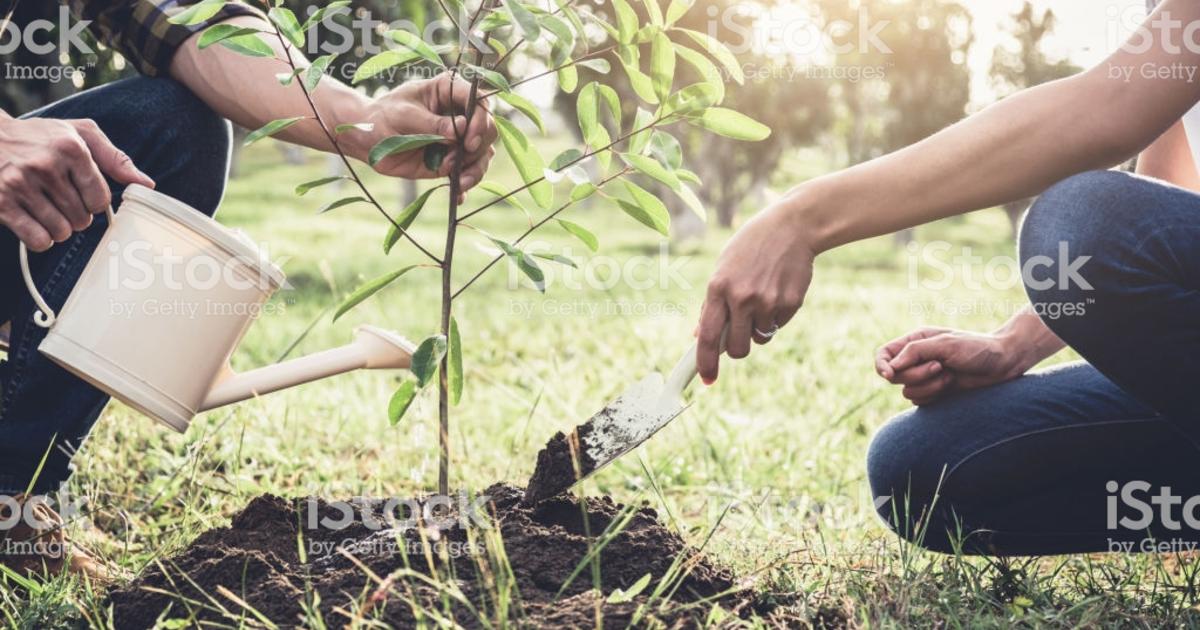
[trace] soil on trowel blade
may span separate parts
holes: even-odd
[[[567,490],[577,480],[587,476],[596,469],[596,462],[587,451],[584,440],[593,431],[593,422],[589,421],[572,430],[571,434],[556,433],[538,454],[535,469],[525,490],[525,504],[532,504],[559,494]]]
[[[152,565],[135,581],[111,594],[115,628],[148,628],[162,617],[227,625],[263,617],[282,627],[311,626],[343,627],[357,619],[374,619],[398,628],[436,624],[451,619],[467,628],[502,624],[503,617],[522,627],[595,628],[598,609],[605,627],[617,629],[658,619],[666,628],[699,626],[718,602],[726,612],[745,614],[755,603],[744,591],[737,591],[733,574],[705,558],[659,522],[654,509],[624,507],[605,497],[581,501],[571,496],[555,497],[532,506],[524,505],[522,490],[498,483],[482,493],[483,524],[461,518],[475,498],[465,498],[448,512],[433,511],[436,521],[415,518],[426,526],[390,528],[380,524],[386,511],[400,518],[407,513],[381,501],[340,504],[318,499],[285,499],[267,494],[252,500],[228,527],[206,531],[181,553]],[[598,554],[600,593],[595,591],[589,552],[605,536],[609,539]],[[628,589],[649,573],[651,585],[631,598],[610,597],[618,589]],[[645,606],[664,574],[676,573],[669,589]],[[426,576],[435,574],[440,583],[454,582],[459,593],[439,591]],[[507,604],[507,611],[498,610],[498,598]]]

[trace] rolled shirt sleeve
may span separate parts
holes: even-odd
[[[89,20],[88,28],[100,42],[117,50],[141,73],[148,76],[166,75],[174,54],[189,37],[213,24],[241,15],[263,16],[259,11],[239,2],[227,2],[212,17],[193,25],[172,24],[168,19],[201,0],[70,0],[71,9],[79,19]]]

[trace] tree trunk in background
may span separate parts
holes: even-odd
[[[1009,220],[1010,224],[1012,237],[1015,239],[1018,234],[1022,215],[1031,205],[1033,198],[1027,198],[1008,203],[1002,206]]]
[[[229,179],[235,179],[240,175],[241,157],[244,142],[249,132],[240,126],[234,125],[233,130],[229,172]]]
[[[416,199],[418,192],[417,182],[414,180],[400,178],[400,209],[402,209]]]

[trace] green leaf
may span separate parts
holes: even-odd
[[[633,199],[632,203],[625,200],[618,200],[619,205],[625,212],[645,225],[657,231],[664,236],[669,236],[670,214],[662,201],[647,191],[629,181],[623,183]]]
[[[577,264],[571,259],[565,256],[557,254],[537,253],[533,253],[532,255],[538,258],[558,263],[573,268],[578,269]]]
[[[608,74],[611,70],[611,65],[606,59],[588,59],[577,62],[575,66],[586,68],[600,74]]]
[[[731,109],[716,107],[707,108],[699,117],[687,119],[689,123],[709,130],[720,135],[738,140],[751,141],[760,141],[770,136],[771,131],[769,127],[741,113]]]
[[[374,145],[369,153],[369,165],[374,166],[384,159],[395,154],[411,150],[435,143],[445,142],[448,140],[441,136],[430,134],[412,134],[410,135],[397,135],[388,137]]]
[[[425,205],[432,193],[440,187],[432,187],[419,195],[403,209],[397,218],[394,225],[390,225],[383,246],[383,252],[387,255],[402,236],[400,229],[407,231]]]
[[[273,135],[287,128],[306,117],[301,116],[274,120],[247,135],[243,146],[248,146],[262,139]]]
[[[714,64],[702,54],[681,45],[674,45],[675,52],[697,71],[703,81],[712,86],[715,91],[713,104],[719,103],[724,99],[725,93],[724,77]]]
[[[516,196],[508,194],[509,190],[492,181],[484,181],[479,186],[480,189],[491,194],[497,198],[502,198],[502,203],[506,204],[521,211],[531,222],[532,220],[532,215],[528,208],[518,200]]]
[[[704,33],[688,29],[680,28],[676,30],[684,33],[719,62],[739,85],[743,84],[745,78],[741,66],[731,51],[721,42]]]
[[[409,408],[414,400],[417,392],[417,387],[415,382],[410,380],[404,380],[396,390],[390,400],[388,406],[388,413],[389,423],[393,426],[397,425]]]
[[[418,385],[423,388],[432,380],[438,369],[438,365],[447,352],[447,341],[444,335],[436,335],[427,338],[421,343],[413,354],[410,369],[417,379]]]
[[[544,209],[549,209],[553,203],[553,187],[543,177],[545,165],[541,157],[523,133],[507,120],[498,116],[495,121],[503,146],[515,165],[525,184],[529,186],[529,193],[537,204]]]
[[[685,115],[705,109],[719,102],[720,90],[707,82],[689,85],[674,93],[669,97],[663,107],[664,115],[672,114]]]
[[[638,107],[633,125],[633,130],[643,130],[629,137],[628,152],[638,154],[643,153],[651,138],[651,131],[645,128],[653,122],[655,118],[653,113]]]
[[[618,42],[625,44],[632,42],[638,29],[638,19],[635,12],[626,0],[612,0],[612,4],[616,14],[617,20]]]
[[[433,173],[439,172],[446,156],[449,154],[450,148],[448,145],[440,144],[433,144],[425,146],[422,153],[423,163],[427,170]]]
[[[664,24],[663,14],[657,0],[643,0],[643,5],[648,15],[653,26],[661,28]]]
[[[527,117],[532,122],[536,125],[541,133],[545,136],[546,130],[542,118],[536,105],[524,97],[512,92],[501,92],[497,96]]]
[[[701,186],[702,182],[698,175],[692,171],[687,169],[677,168],[675,172],[678,178],[682,181],[693,183]]]
[[[697,216],[703,222],[707,222],[707,214],[704,205],[692,189],[685,184],[681,184],[680,189],[675,192]]]
[[[201,23],[213,17],[227,4],[227,0],[204,0],[168,18],[168,22],[172,24],[191,26]]]
[[[352,78],[352,83],[356,84],[393,67],[406,65],[423,58],[419,54],[411,50],[406,49],[402,50],[388,50],[374,55],[361,63]]]
[[[612,87],[604,84],[598,84],[598,90],[600,95],[603,99],[608,108],[613,120],[616,129],[619,133],[622,125],[622,109],[619,95]]]
[[[475,65],[463,63],[463,65],[466,70],[463,74],[464,78],[471,79],[473,75],[477,75],[484,81],[496,88],[506,92],[511,90],[511,86],[507,78],[499,72]]]
[[[233,37],[247,35],[252,35],[263,32],[261,29],[239,26],[225,23],[221,23],[209,27],[202,32],[198,40],[197,45],[199,49],[204,49],[223,40]]]
[[[570,198],[572,202],[578,202],[583,200],[595,193],[598,189],[598,187],[591,183],[582,183],[575,186],[570,193]]]
[[[268,14],[269,19],[279,30],[283,34],[285,38],[297,48],[303,48],[305,41],[304,33],[294,13],[288,8],[276,6],[269,9]]]
[[[650,73],[654,92],[660,100],[665,99],[670,92],[675,72],[675,52],[672,44],[665,34],[659,32],[653,37],[651,46]],[[653,4],[656,0],[646,0],[647,4]]]
[[[677,177],[665,168],[655,159],[642,155],[626,153],[621,155],[622,159],[637,171],[666,185],[675,191],[679,190],[681,184]]]
[[[509,14],[496,11],[492,11],[487,16],[480,20],[477,29],[483,33],[490,33],[500,28],[508,26],[512,24],[512,19]]]
[[[654,88],[653,80],[641,71],[639,65],[639,57],[636,46],[631,46],[622,47],[619,58],[629,80],[631,86],[639,98],[650,104],[658,104],[659,100]]]
[[[295,187],[294,192],[297,196],[303,196],[313,189],[337,181],[352,179],[346,176],[330,176],[302,183]]]
[[[369,200],[364,197],[358,196],[354,196],[350,197],[345,197],[324,205],[318,209],[317,214],[322,214],[338,208],[356,203],[369,203]]]
[[[592,251],[597,252],[599,245],[598,238],[590,231],[578,224],[562,219],[557,219],[557,223],[566,231],[570,234],[574,236]]]
[[[513,245],[494,237],[488,236],[491,241],[504,252],[504,253],[517,267],[521,271],[532,281],[539,292],[545,292],[545,278],[544,273],[532,258],[523,251]]]
[[[464,379],[461,342],[459,330],[456,319],[452,316],[450,320],[449,333],[449,343],[448,382],[451,404],[456,405],[460,402],[463,389]]]
[[[671,0],[666,11],[665,22],[668,27],[676,22],[693,6],[695,0]]]
[[[575,38],[570,26],[559,18],[551,14],[546,14],[540,17],[540,24],[555,35],[555,42],[552,48],[551,67],[561,65],[568,60],[575,47]]]
[[[419,55],[423,58],[438,66],[444,67],[444,64],[439,54],[418,36],[408,31],[400,29],[392,30],[386,32],[387,36],[397,43],[411,50]]]
[[[554,171],[558,171],[580,160],[584,154],[578,149],[572,148],[564,151],[554,158],[551,162],[548,168]]]
[[[557,72],[557,78],[561,89],[567,93],[573,93],[578,84],[578,73],[575,65],[564,67]]]
[[[289,86],[296,77],[304,71],[304,68],[298,68],[292,71],[283,73],[277,73],[275,76],[282,86]]]
[[[597,136],[598,118],[597,83],[591,81],[580,90],[576,102],[576,110],[580,131],[585,142],[593,146],[593,138]]]
[[[609,596],[606,601],[610,604],[620,604],[632,602],[636,596],[643,592],[650,583],[652,578],[652,574],[648,573],[639,579],[627,589],[615,589]],[[647,0],[651,2],[654,0]]]
[[[306,89],[311,92],[315,90],[322,78],[325,74],[330,64],[336,56],[334,53],[316,58],[305,72],[304,83]]]
[[[541,33],[538,21],[534,15],[518,0],[504,0],[504,5],[515,22],[517,23],[526,39],[532,41],[538,39]]]
[[[417,266],[413,265],[383,275],[373,279],[359,286],[348,296],[343,300],[336,310],[333,316],[334,321],[405,274]]]
[[[324,19],[326,15],[332,12],[348,6],[351,4],[350,0],[336,0],[320,8],[309,16],[301,27],[302,31],[306,32],[318,24]]]
[[[256,33],[229,37],[220,41],[219,45],[233,51],[246,56],[267,58],[276,56],[273,48]]]
[[[368,132],[372,131],[374,128],[374,123],[347,123],[338,125],[335,128],[335,133],[340,134],[353,130]]]
[[[650,139],[651,151],[665,166],[673,171],[680,168],[682,164],[682,149],[677,139],[669,133],[657,129],[652,132]]]

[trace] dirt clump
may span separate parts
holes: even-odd
[[[589,421],[575,428],[569,433],[557,432],[538,454],[535,469],[525,490],[524,503],[530,505],[566,491],[577,480],[587,476],[596,469],[596,462],[587,451],[585,439],[592,432],[593,422]]]
[[[357,619],[379,621],[398,628],[453,622],[471,628],[514,622],[520,627],[595,628],[598,614],[605,628],[624,628],[632,624],[683,627],[699,626],[717,604],[730,614],[745,614],[756,605],[751,595],[737,587],[733,573],[706,558],[659,522],[654,509],[622,506],[607,497],[579,500],[571,496],[558,496],[529,506],[518,488],[497,483],[480,494],[436,511],[421,500],[406,502],[408,513],[383,500],[336,503],[314,498],[286,499],[271,495],[258,496],[231,520],[230,526],[206,531],[178,555],[151,565],[137,580],[109,594],[116,628],[150,628],[161,619],[184,619],[193,623],[228,624],[264,618],[282,627],[315,626],[342,627]],[[482,506],[483,519],[470,518],[471,505]],[[397,526],[397,521],[414,515],[415,527]],[[644,590],[633,589],[647,575],[652,576]],[[635,591],[622,598],[617,589]]]

